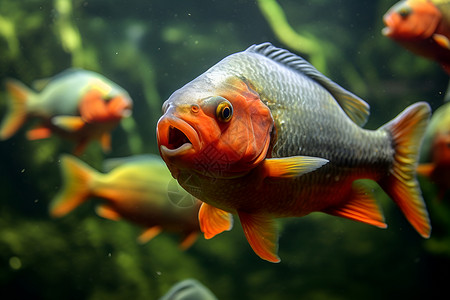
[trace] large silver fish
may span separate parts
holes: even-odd
[[[368,104],[330,80],[301,58],[283,49],[265,43],[252,46],[245,51],[228,56],[201,75],[172,94],[163,106],[164,114],[158,122],[157,135],[161,154],[173,175],[186,190],[204,202],[199,213],[200,226],[207,239],[231,227],[231,214],[238,214],[246,236],[253,249],[261,258],[277,263],[277,232],[272,219],[282,217],[299,217],[318,211],[363,222],[383,228],[387,226],[375,200],[372,189],[357,179],[371,179],[378,182],[386,192],[399,206],[409,221],[423,237],[429,237],[431,229],[427,212],[416,178],[415,170],[420,145],[430,114],[430,106],[423,102],[412,105],[392,121],[377,130],[368,130],[361,128],[370,114]]]

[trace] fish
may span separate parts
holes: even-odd
[[[362,128],[369,116],[370,107],[366,102],[327,78],[304,59],[284,49],[275,47],[270,43],[263,43],[226,57],[193,80],[174,92],[162,105],[163,114],[157,123],[157,140],[160,154],[174,177],[183,188],[203,202],[199,211],[200,227],[206,240],[231,228],[234,215],[238,215],[246,238],[254,252],[261,258],[270,262],[279,262],[278,249],[278,231],[275,218],[301,217],[314,212],[321,212],[362,222],[382,228],[387,227],[373,191],[373,181],[377,182],[400,208],[413,227],[425,238],[430,237],[431,227],[426,206],[421,194],[415,171],[423,135],[431,114],[430,106],[425,101],[412,104],[394,119],[375,131]]]
[[[450,101],[441,106],[434,112],[429,125],[425,133],[424,144],[421,153],[421,162],[417,168],[417,173],[430,179],[438,188],[438,199],[442,200],[450,189]]]
[[[217,300],[218,298],[207,288],[197,280],[190,278],[181,281],[172,286],[172,288],[162,297],[158,300]]]
[[[100,140],[104,151],[110,151],[111,145],[110,133],[118,125],[122,118],[129,117],[132,112],[132,99],[126,90],[102,75],[95,72],[82,69],[70,68],[48,79],[37,80],[35,84],[37,91],[31,89],[16,79],[7,79],[4,83],[9,96],[9,108],[0,126],[0,140],[7,140],[17,132],[28,119],[39,119],[38,125],[28,131],[26,136],[30,140],[36,140],[50,137],[54,133],[66,138],[74,140],[76,144],[74,154],[79,156],[84,150],[88,143],[93,140]]]
[[[382,34],[394,40],[410,51],[416,54],[438,62],[446,72],[450,74],[450,0],[402,0],[397,3],[388,10],[382,18],[386,26],[382,30]]]
[[[63,181],[62,187],[51,201],[49,207],[50,217],[59,218],[64,216],[89,199],[95,197],[102,201],[96,207],[96,213],[100,216],[114,221],[125,220],[146,229],[138,237],[139,243],[146,243],[163,231],[171,232],[180,235],[182,239],[179,246],[183,249],[188,249],[195,242],[200,231],[198,219],[198,213],[201,202],[182,189],[172,177],[166,166],[159,156],[149,154],[107,159],[104,163],[105,173],[97,171],[79,159],[69,154],[63,154],[60,159],[60,165]]]

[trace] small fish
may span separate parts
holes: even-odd
[[[419,164],[417,171],[418,174],[428,177],[436,184],[439,190],[438,198],[443,199],[447,191],[450,190],[450,103],[446,103],[435,111],[431,119],[430,124],[425,134],[424,145],[422,149],[422,159],[423,163]]]
[[[95,197],[104,200],[96,209],[97,214],[107,219],[116,220],[124,219],[147,229],[139,236],[138,240],[143,243],[147,242],[164,230],[181,234],[183,239],[181,243],[181,249],[187,249],[194,243],[200,230],[198,220],[198,211],[201,203],[185,191],[173,180],[165,164],[158,156],[150,155],[138,155],[125,158],[111,159],[105,161],[107,173],[101,173],[93,169],[80,160],[70,155],[63,155],[60,160],[63,177],[63,186],[59,192],[52,201],[50,207],[50,215],[54,217],[62,217],[90,198]]]
[[[440,63],[446,72],[450,74],[450,0],[403,0],[391,7],[384,16],[383,20],[386,26],[382,31],[384,35],[396,41],[409,50],[414,53],[436,61]]]
[[[232,214],[238,215],[249,243],[258,256],[272,262],[281,261],[277,255],[278,239],[274,218],[304,216],[312,212],[322,212],[363,222],[383,228],[387,226],[374,198],[373,190],[368,183],[357,179],[371,179],[377,182],[398,205],[414,228],[425,238],[429,237],[431,228],[426,207],[416,178],[415,169],[421,141],[430,116],[430,107],[426,102],[415,103],[393,120],[377,130],[368,130],[361,128],[368,118],[369,108],[367,103],[330,80],[301,58],[283,49],[265,43],[228,56],[195,79],[173,93],[163,105],[163,116],[158,120],[157,137],[160,153],[173,175],[186,190],[203,202],[199,212],[200,227],[207,239],[231,227]]]
[[[33,91],[17,80],[12,79],[6,80],[6,88],[10,97],[9,109],[0,127],[0,140],[6,140],[16,133],[28,118],[37,118],[42,121],[38,126],[28,131],[27,136],[30,141],[49,137],[52,133],[56,133],[64,137],[75,140],[77,144],[74,153],[79,156],[91,140],[101,139],[104,151],[110,150],[110,131],[117,126],[121,119],[131,115],[132,101],[129,95],[124,89],[98,73],[80,69],[69,69],[47,80],[41,80],[36,82],[39,92]]]
[[[187,279],[177,283],[162,297],[158,300],[217,300],[217,297],[208,289],[198,281],[194,279]]]

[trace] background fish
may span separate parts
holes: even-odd
[[[88,199],[94,196],[105,201],[96,208],[96,213],[103,217],[114,220],[124,219],[146,228],[139,238],[139,242],[147,242],[163,230],[180,234],[184,237],[180,247],[184,249],[190,247],[195,240],[200,230],[197,218],[200,202],[191,196],[174,182],[167,168],[159,157],[151,155],[134,156],[126,158],[106,160],[105,164],[108,173],[104,174],[96,171],[75,157],[64,154],[61,158],[61,168],[64,180],[62,188],[52,201],[50,207],[50,214],[54,217],[62,217]]]
[[[177,283],[162,297],[158,300],[217,300],[217,298],[211,291],[198,281],[194,279],[186,279]]]
[[[430,106],[425,103],[416,103],[393,120],[376,131],[361,129],[369,114],[369,107],[365,102],[328,79],[303,59],[287,51],[267,43],[252,46],[245,51],[228,56],[201,75],[172,94],[163,105],[164,114],[158,122],[157,136],[161,154],[173,175],[186,190],[204,202],[199,212],[200,226],[207,239],[231,227],[231,213],[238,214],[248,241],[255,252],[262,258],[272,262],[278,262],[277,249],[278,234],[273,219],[281,217],[300,217],[315,211],[319,211],[385,228],[383,217],[375,201],[372,188],[357,179],[376,180],[398,205],[414,228],[424,237],[429,237],[431,228],[427,211],[414,175],[421,140],[430,115]]]
[[[423,150],[421,154],[422,158],[421,159],[422,163],[417,167],[417,172],[422,175],[430,178],[437,186],[439,190],[439,199],[443,199],[445,194],[450,188],[450,102],[448,102],[435,111],[425,134]]]
[[[88,142],[94,139],[101,139],[104,151],[110,149],[110,131],[117,126],[120,120],[131,115],[132,101],[128,93],[121,87],[98,73],[80,69],[69,69],[47,80],[43,80],[36,82],[39,92],[35,92],[16,80],[10,79],[5,82],[10,101],[9,110],[0,127],[0,140],[8,139],[24,124],[27,118],[32,117],[40,119],[41,123],[27,133],[27,137],[32,140],[46,138],[53,133],[75,140],[77,144],[75,154],[79,155],[84,149]]]
[[[450,73],[450,0],[407,0],[405,1],[400,1],[387,11],[383,18],[383,20],[386,25],[382,32],[386,36],[396,41],[409,50],[419,55],[435,60],[440,63],[447,73]]]

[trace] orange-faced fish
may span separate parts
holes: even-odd
[[[172,178],[165,164],[158,156],[150,155],[139,155],[115,159],[109,159],[105,161],[105,169],[108,173],[100,173],[73,156],[63,155],[60,160],[63,177],[63,186],[50,205],[50,214],[54,217],[62,217],[93,196],[104,200],[96,209],[97,214],[107,219],[116,220],[124,219],[145,228],[144,232],[139,236],[139,241],[143,243],[148,241],[157,235],[163,230],[180,234],[182,238],[181,247],[185,249],[191,246],[200,231],[198,217],[200,202],[185,191]]]
[[[17,80],[10,79],[6,81],[6,88],[10,98],[9,109],[0,127],[0,140],[6,140],[16,133],[28,118],[37,118],[42,121],[38,126],[28,131],[27,137],[32,140],[40,139],[49,137],[52,133],[56,133],[64,137],[75,140],[77,144],[75,154],[79,155],[90,141],[96,139],[101,139],[104,151],[110,150],[110,131],[117,126],[122,118],[131,116],[132,101],[128,93],[121,87],[98,73],[80,69],[69,69],[49,79],[38,81],[40,92],[35,92]]]
[[[430,114],[430,106],[425,102],[413,104],[392,121],[377,130],[367,130],[362,128],[369,114],[369,104],[330,80],[303,59],[283,49],[264,43],[228,56],[195,79],[173,93],[163,105],[163,115],[158,122],[157,137],[161,155],[173,175],[186,190],[203,202],[199,212],[200,227],[207,239],[231,227],[232,214],[238,215],[249,243],[258,256],[272,262],[280,261],[277,254],[278,238],[274,218],[304,216],[312,212],[322,212],[363,222],[383,228],[387,227],[368,183],[359,179],[371,179],[377,182],[398,205],[414,228],[424,237],[429,237],[431,228],[427,212],[415,174],[418,152]]]
[[[450,0],[408,0],[404,1],[400,1],[387,11],[383,18],[386,27],[382,31],[383,34],[396,41],[409,50],[414,53],[439,62],[447,73],[450,73]]]
[[[435,183],[439,190],[439,199],[443,199],[445,194],[450,188],[450,103],[446,103],[434,112],[429,125],[425,134],[424,143],[421,154],[423,163],[418,165],[417,172],[422,175],[428,177]]]

